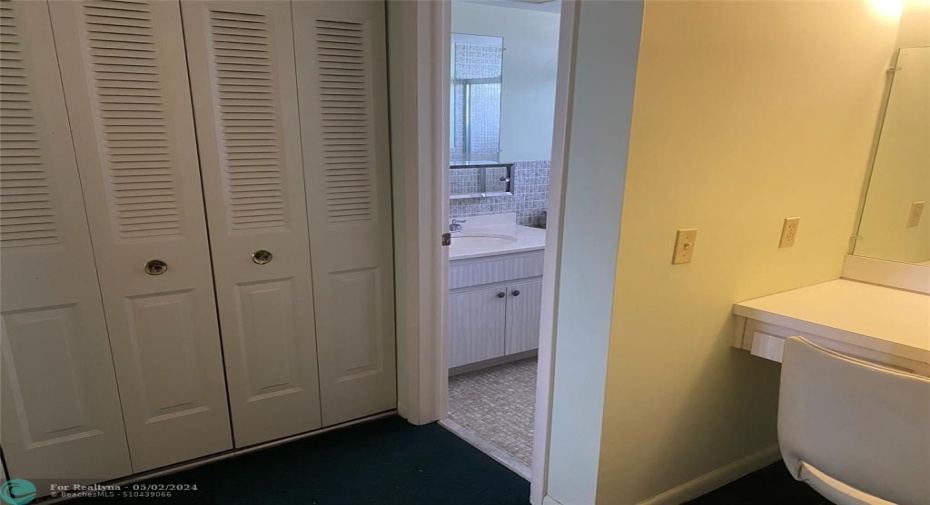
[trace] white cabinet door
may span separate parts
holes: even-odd
[[[0,287],[2,414],[0,440],[11,477],[31,479],[112,479],[132,473],[95,267],[54,46],[47,3],[25,1],[0,3],[0,230],[0,261],[2,268]]]
[[[396,407],[391,197],[387,126],[387,102],[384,3],[361,1],[300,1],[293,4],[298,90],[315,298],[323,426],[330,425]]]
[[[288,1],[196,1],[182,4],[215,275],[236,446],[240,447],[319,428],[321,423],[309,245],[298,110],[290,5]],[[256,263],[251,256],[257,251],[271,252],[269,263]]]
[[[217,320],[179,6],[178,1],[103,1],[81,2],[52,0],[50,6],[55,37],[104,302],[134,471],[139,472],[232,448]],[[164,261],[168,268],[159,275],[147,275],[142,265],[154,259]]]
[[[505,342],[505,354],[513,354],[538,348],[540,325],[540,319],[542,288],[542,280],[538,280],[507,286],[507,328]]]
[[[454,293],[449,295],[449,368],[455,367],[502,356],[504,355],[505,339],[505,313],[507,305],[507,296],[504,286],[473,291]]]

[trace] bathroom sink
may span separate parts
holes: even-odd
[[[506,245],[517,241],[516,237],[510,235],[496,234],[466,234],[462,235],[453,235],[453,245],[466,248],[474,248],[497,247]]]

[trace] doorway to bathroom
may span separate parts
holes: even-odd
[[[454,0],[451,4],[448,139],[449,144],[448,203],[450,233],[447,320],[448,408],[440,424],[530,481],[533,456],[536,392],[544,279],[544,265],[559,52],[560,1],[534,2],[511,0],[492,2]]]

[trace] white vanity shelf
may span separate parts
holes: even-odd
[[[930,377],[930,296],[924,294],[842,279],[806,287],[734,304],[733,313],[736,318],[734,347],[746,350],[759,357],[781,362],[784,340],[791,336],[802,336],[824,347],[880,364]]]

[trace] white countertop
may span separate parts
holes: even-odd
[[[791,328],[873,350],[930,363],[930,296],[912,292],[841,279],[738,303],[734,305],[733,313],[747,318]]]
[[[524,226],[498,219],[486,219],[493,216],[479,216],[475,218],[467,218],[464,229],[460,232],[452,233],[452,241],[449,253],[450,260],[458,260],[502,254],[516,253],[544,249],[545,243],[546,230]],[[507,236],[516,239],[502,244],[470,246],[466,245],[465,241],[456,239],[469,236]]]

